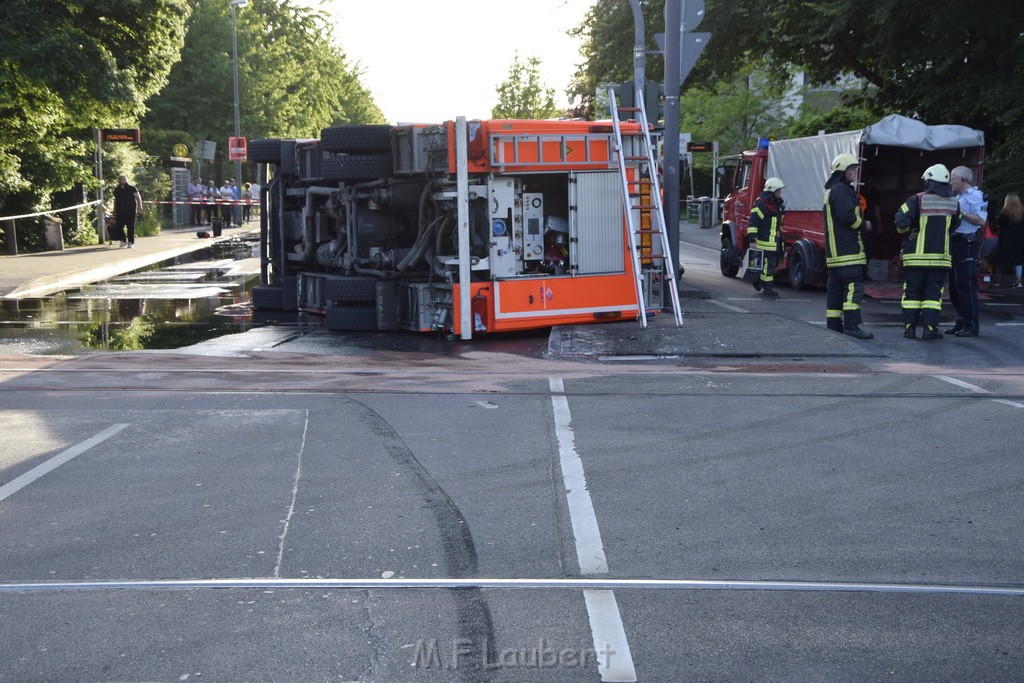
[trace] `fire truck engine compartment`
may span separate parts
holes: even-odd
[[[267,164],[265,182],[261,183],[263,278],[252,299],[258,308],[293,308],[325,315],[327,328],[345,330],[459,331],[460,251],[458,221],[459,169],[454,122],[435,125],[374,126],[350,125],[323,129],[320,140],[257,140],[249,146],[252,160]],[[639,309],[633,267],[624,226],[624,196],[611,126],[587,121],[495,121],[468,121],[465,159],[470,287],[473,332],[488,332],[637,317]],[[652,299],[657,303],[658,277],[653,267],[641,275]],[[640,177],[649,171],[637,164],[629,177]],[[647,243],[647,255],[658,251]]]

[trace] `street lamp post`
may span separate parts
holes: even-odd
[[[234,97],[234,130],[236,141],[240,136],[239,91],[237,45],[236,16],[236,8],[242,8],[248,4],[248,0],[231,0],[230,5],[232,29],[232,53]],[[236,172],[235,185],[239,198],[241,195],[241,187],[242,183],[241,172],[241,160],[236,158]],[[239,207],[232,206],[232,217]]]

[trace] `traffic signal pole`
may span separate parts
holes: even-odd
[[[680,32],[682,11],[681,4],[684,0],[665,0],[664,95],[664,117],[665,123],[663,151],[663,184],[665,224],[672,261],[677,271],[670,275],[676,280],[679,276],[679,214],[680,168],[679,139],[680,111],[679,93],[681,84],[680,67]],[[668,283],[663,283],[663,301],[668,301]]]

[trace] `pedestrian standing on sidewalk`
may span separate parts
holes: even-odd
[[[864,267],[867,262],[861,235],[873,229],[871,223],[862,217],[859,197],[855,187],[860,162],[853,154],[839,154],[833,161],[831,167],[832,173],[826,183],[823,211],[825,224],[827,280],[826,289],[826,320],[828,329],[844,333],[859,339],[873,339],[873,334],[859,328],[862,321],[861,304],[864,292]]]
[[[775,297],[778,293],[774,286],[774,274],[782,248],[782,223],[784,211],[784,203],[780,194],[785,185],[782,180],[773,176],[765,181],[764,190],[755,201],[751,212],[747,230],[748,247],[763,250],[763,265],[759,279],[753,282],[755,290],[760,291],[763,295]]]
[[[251,188],[251,184],[247,182],[243,185],[243,189],[241,197],[244,202],[242,206],[242,219],[243,223],[249,223],[251,216],[252,203],[253,197],[253,193]]]
[[[188,187],[187,195],[189,201],[191,221],[193,226],[199,226],[203,223],[202,214],[203,207],[199,204],[203,199],[205,195],[205,189],[201,178],[196,177]]]
[[[942,292],[951,263],[949,246],[950,234],[959,227],[961,220],[959,204],[949,184],[950,174],[945,165],[937,164],[928,168],[922,176],[925,190],[908,198],[896,213],[895,222],[898,233],[904,236],[902,261],[905,271],[902,307],[903,337],[914,339],[919,321],[923,325],[922,340],[939,340],[944,335],[938,330]]]
[[[972,170],[964,166],[958,166],[951,171],[950,183],[953,191],[957,193],[963,220],[951,239],[952,270],[950,274],[950,299],[957,314],[954,326],[946,330],[944,334],[951,334],[957,337],[975,337],[979,335],[978,272],[981,243],[981,230],[988,218],[987,199],[980,189],[973,186],[974,175]]]
[[[125,175],[119,175],[118,184],[114,191],[114,214],[115,218],[114,231],[122,235],[121,248],[134,248],[136,218],[143,216],[143,201],[137,188],[129,184]]]
[[[1010,192],[1006,195],[1001,212],[997,220],[998,234],[997,261],[1000,267],[1007,270],[1012,269],[1014,274],[1013,288],[1022,288],[1022,274],[1024,259],[1024,207],[1018,194]]]

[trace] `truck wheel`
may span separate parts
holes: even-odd
[[[247,158],[250,161],[260,163],[280,163],[281,157],[281,140],[277,138],[272,139],[258,139],[250,141],[248,145]]]
[[[390,125],[340,125],[322,129],[320,145],[323,151],[329,152],[381,154],[391,152]]]
[[[394,176],[393,159],[392,154],[378,155],[362,155],[350,154],[322,158],[321,164],[321,174],[324,179],[340,181],[358,181],[382,178],[390,178]]]
[[[353,277],[329,277],[325,284],[325,298],[330,302],[353,303],[376,303],[376,292],[377,278],[352,276]]]
[[[720,269],[722,274],[727,277],[735,277],[739,270],[739,264],[736,258],[735,253],[731,240],[727,237],[722,239],[722,243],[720,255]]]
[[[328,330],[341,331],[377,331],[377,313],[376,306],[328,306],[326,310],[325,326]]]
[[[791,250],[789,262],[789,279],[791,288],[798,291],[804,289],[808,286],[808,271],[809,258],[804,248],[799,244],[795,244]]]

